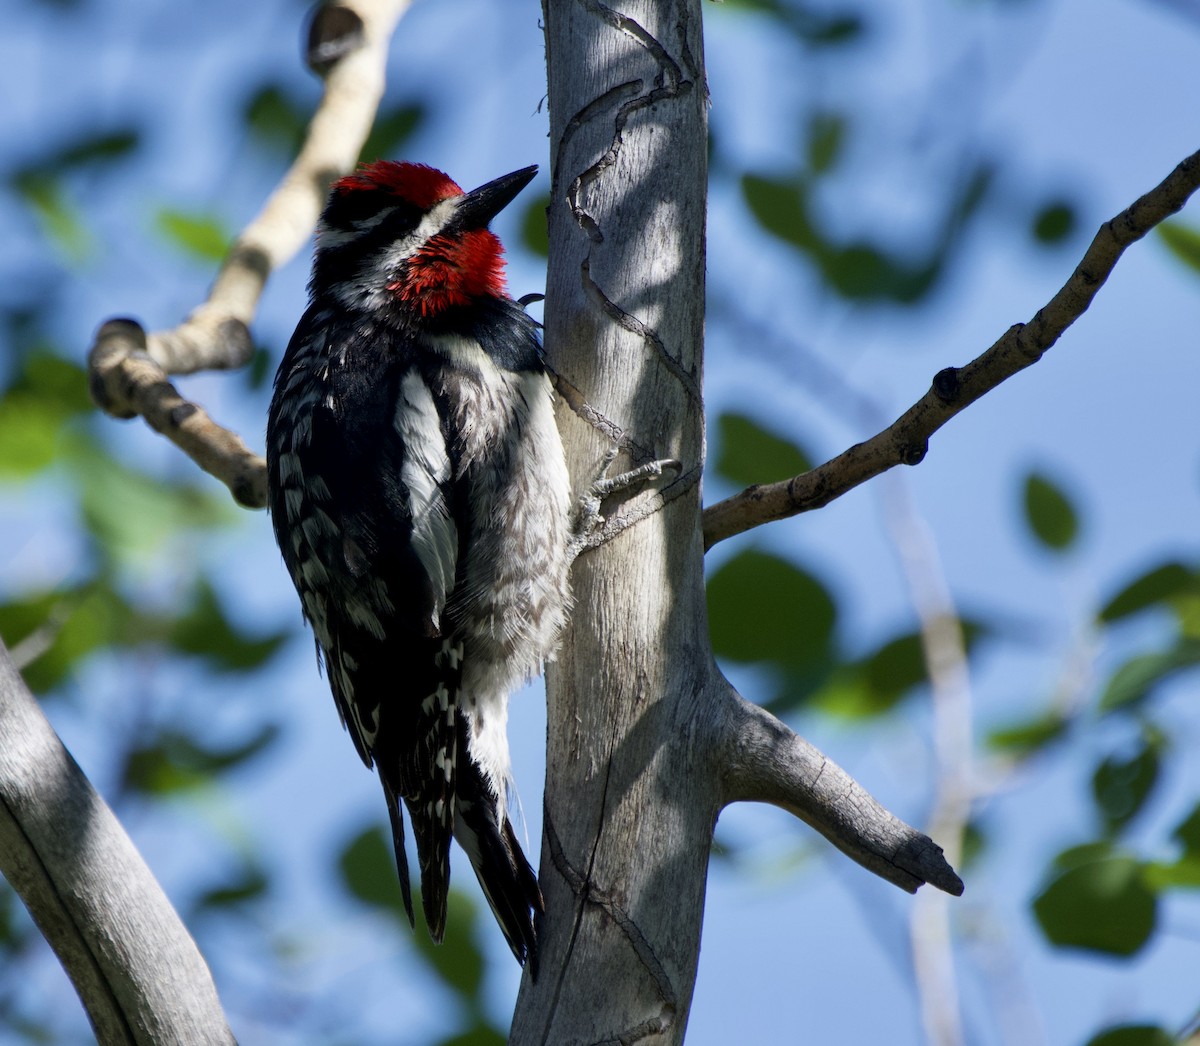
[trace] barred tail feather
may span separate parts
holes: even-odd
[[[536,980],[538,969],[538,955],[536,919],[545,909],[536,876],[517,840],[511,824],[477,764],[472,760],[464,760],[459,782],[454,834],[470,861],[484,893],[516,959],[523,965],[528,963],[531,975]]]
[[[420,868],[422,904],[429,933],[436,943],[442,943],[446,924],[450,875],[449,854],[451,833],[445,822],[445,813],[441,809],[443,800],[421,797],[415,800],[404,800],[412,820]]]

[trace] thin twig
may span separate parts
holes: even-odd
[[[916,465],[926,456],[929,437],[955,415],[1013,375],[1036,362],[1087,308],[1126,248],[1183,206],[1200,185],[1200,150],[1182,161],[1164,181],[1100,228],[1079,265],[1058,293],[1026,324],[1015,324],[980,356],[962,368],[947,367],[934,377],[931,389],[888,428],[816,468],[784,482],[755,485],[705,510],[703,518],[705,547],[768,522],[822,507],[869,479],[900,464]]]
[[[231,489],[236,500],[247,507],[265,507],[265,463],[235,434],[214,423],[201,408],[181,397],[166,376],[245,365],[254,349],[249,330],[268,276],[302,247],[317,220],[332,180],[354,168],[383,96],[387,48],[397,23],[412,0],[348,0],[319,9],[309,41],[309,63],[324,76],[324,93],[296,159],[259,214],[236,239],[218,273],[208,298],[175,329],[147,334],[139,324],[129,319],[108,320],[100,326],[89,357],[91,395],[98,406],[119,419],[141,416]]]

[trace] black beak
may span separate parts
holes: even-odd
[[[454,215],[454,223],[465,229],[486,228],[492,219],[517,196],[520,191],[533,179],[538,170],[537,164],[500,177],[464,195],[460,201]]]

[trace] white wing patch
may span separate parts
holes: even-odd
[[[435,630],[440,630],[440,614],[454,584],[458,557],[458,535],[440,486],[451,478],[451,467],[438,413],[429,389],[416,369],[407,372],[402,382],[393,425],[404,446],[401,479],[408,491],[413,530],[412,545],[429,580],[435,603],[431,612],[431,623]]]

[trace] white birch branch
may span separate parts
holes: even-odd
[[[264,508],[266,501],[265,460],[249,450],[239,436],[215,423],[201,408],[182,397],[166,376],[245,365],[254,349],[249,331],[266,279],[307,241],[323,206],[331,182],[353,168],[370,131],[384,90],[387,51],[395,26],[412,0],[346,0],[318,10],[309,43],[309,61],[324,77],[324,93],[296,159],[259,214],[236,239],[218,273],[207,299],[175,329],[147,334],[136,321],[122,318],[103,322],[89,354],[90,390],[96,404],[119,419],[140,416],[230,488],[236,501],[247,507]]]

